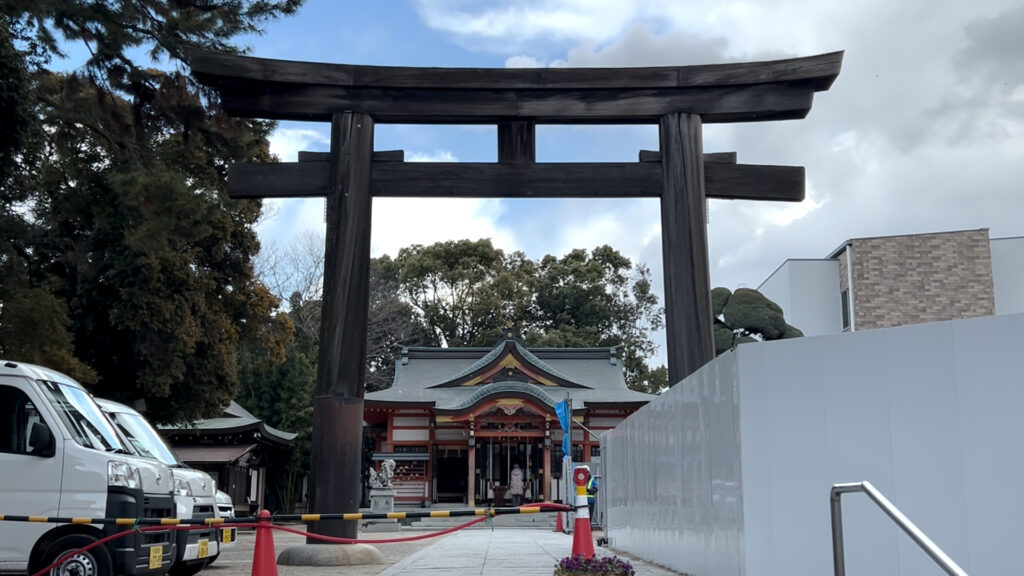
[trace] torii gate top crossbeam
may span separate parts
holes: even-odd
[[[378,123],[488,124],[511,119],[533,120],[539,123],[608,124],[656,123],[666,114],[681,112],[700,115],[703,123],[796,119],[805,117],[811,108],[814,92],[828,90],[840,72],[844,52],[773,61],[674,67],[617,68],[557,68],[529,69],[379,67],[264,59],[189,49],[187,53],[193,74],[203,83],[219,91],[225,111],[236,116],[289,120],[329,120],[334,113],[349,111],[369,114]]]

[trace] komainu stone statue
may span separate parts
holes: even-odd
[[[369,478],[371,488],[376,489],[392,489],[392,481],[396,464],[394,460],[388,460],[383,461],[379,472],[370,467]]]

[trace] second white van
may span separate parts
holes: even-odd
[[[174,497],[178,519],[203,519],[217,517],[216,484],[213,478],[205,472],[188,467],[180,461],[156,430],[139,412],[123,404],[104,399],[97,399],[97,403],[128,441],[134,452],[142,457],[154,459],[170,467],[174,485]],[[219,554],[220,530],[212,526],[199,526],[193,530],[180,530],[176,532],[178,553],[174,564],[170,571],[171,576],[192,576],[213,562]]]

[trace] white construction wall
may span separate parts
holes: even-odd
[[[1024,502],[1015,491],[1024,480],[1024,313],[739,346],[681,382],[607,434],[602,444],[608,531],[612,547],[696,576],[819,576],[832,573],[829,491],[834,483],[869,480],[972,576],[1020,573],[1018,549],[1024,533]],[[843,495],[847,575],[942,575],[942,571],[863,494]]]
[[[996,314],[1008,314],[1024,312],[1024,237],[1011,237],[991,240],[991,252],[995,309]]]
[[[842,308],[839,272],[839,262],[833,259],[811,260],[798,260],[792,259],[787,261],[757,288],[761,293],[782,307],[786,320],[789,324],[798,328],[807,336],[843,333]]]

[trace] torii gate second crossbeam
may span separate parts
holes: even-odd
[[[226,112],[244,117],[332,122],[330,153],[302,153],[298,163],[235,165],[229,173],[229,195],[238,198],[327,196],[324,296],[313,431],[311,507],[325,514],[358,509],[366,345],[371,209],[373,196],[514,197],[657,197],[661,203],[669,382],[675,384],[714,357],[704,198],[800,201],[805,196],[803,167],[736,165],[735,153],[703,155],[702,125],[709,123],[799,119],[809,113],[814,93],[828,89],[840,73],[843,52],[777,61],[679,67],[622,68],[466,69],[357,66],[262,59],[191,50],[188,55],[194,76],[219,92]],[[660,151],[641,151],[638,163],[535,163],[536,124],[653,124],[660,125]],[[498,163],[404,163],[401,152],[373,152],[374,123],[493,124],[498,126]],[[318,522],[316,533],[354,538],[355,522]]]

